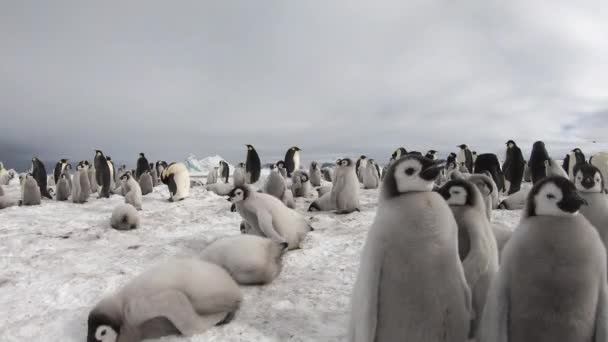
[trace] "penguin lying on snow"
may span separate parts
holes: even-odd
[[[129,230],[138,228],[140,222],[138,213],[136,208],[132,205],[128,203],[124,203],[119,205],[113,210],[111,218],[111,226],[118,230]]]
[[[179,259],[168,261],[152,268],[132,280],[114,294],[101,300],[90,313],[88,317],[88,327],[87,342],[135,341],[177,334],[188,336],[201,333],[216,325],[226,324],[232,320],[242,301],[242,294],[238,286],[226,271],[217,265],[194,259]]]
[[[608,337],[608,293],[606,259],[606,251],[597,232],[582,215],[578,215],[579,209],[585,201],[576,190],[575,186],[567,179],[553,176],[538,180],[529,194],[523,216],[511,239],[503,251],[501,267],[488,295],[478,342],[517,341],[551,342],[556,341],[605,341]]]
[[[216,240],[204,249],[201,255],[202,259],[216,264],[226,269],[231,276],[235,279],[237,283],[244,285],[261,285],[270,283],[277,277],[281,270],[281,258],[288,245],[287,243],[279,243],[263,237],[251,235],[237,235]]]

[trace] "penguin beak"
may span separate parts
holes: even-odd
[[[564,198],[558,203],[558,207],[565,212],[574,213],[578,211],[582,205],[588,205],[588,202],[583,198],[576,192],[574,192],[569,196]]]

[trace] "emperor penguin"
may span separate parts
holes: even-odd
[[[586,160],[585,156],[580,148],[575,148],[569,153],[564,158],[562,167],[567,173],[570,180],[574,181],[574,168],[578,165],[585,164]]]
[[[454,163],[452,164],[456,165],[456,157],[457,157],[456,153],[451,152],[448,156],[446,160],[446,168],[450,163]]]
[[[96,182],[101,188],[99,192],[99,198],[110,198],[111,176],[110,171],[107,160],[104,154],[101,150],[96,150],[96,153],[94,161],[94,165],[96,177]]]
[[[92,193],[97,193],[98,189],[99,191],[99,186],[96,179],[96,171],[94,167],[94,165],[90,164],[86,166],[88,166],[87,174],[89,179],[90,187]]]
[[[88,325],[87,342],[132,341],[139,341],[171,335],[192,336],[203,332],[217,325],[229,323],[234,317],[241,304],[243,297],[238,285],[226,271],[218,265],[192,258],[193,259],[171,259],[152,267],[135,278],[113,294],[104,298],[93,308],[88,317]]]
[[[262,233],[265,237],[269,238],[278,243],[288,243],[288,249],[291,250],[301,248],[303,242],[308,232],[313,230],[303,216],[294,210],[287,207],[277,198],[268,194],[251,191],[248,186],[238,186],[233,189],[228,196],[230,202],[235,204],[237,211],[244,220],[254,229]]]
[[[546,176],[558,176],[570,179],[570,178],[564,169],[560,166],[553,160],[551,159],[547,159],[549,160],[545,160],[545,172]]]
[[[343,158],[340,163],[341,164],[339,174],[338,173],[336,183],[332,189],[331,193],[335,195],[336,207],[336,212],[339,214],[348,214],[359,210],[359,182],[355,170],[355,166],[351,158]]]
[[[213,184],[205,185],[205,189],[208,191],[212,192],[220,196],[224,196],[228,195],[233,188],[232,184],[226,183],[217,183]]]
[[[406,155],[407,154],[407,150],[405,148],[401,147],[398,147],[392,154],[390,160],[397,160]]]
[[[587,206],[581,206],[580,213],[585,216],[590,223],[596,228],[606,248],[608,248],[608,195],[606,195],[604,188],[604,179],[599,169],[591,164],[578,164],[574,169],[575,181],[575,185],[581,196],[587,202]]]
[[[505,179],[509,184],[508,194],[510,195],[520,190],[522,181],[524,177],[524,172],[526,163],[521,150],[513,140],[506,141],[506,155],[505,160],[502,166],[502,171]]]
[[[174,202],[183,200],[189,196],[190,180],[189,172],[186,167],[183,163],[170,163],[168,167],[164,169],[161,175],[161,181],[168,186],[170,194],[170,201]]]
[[[142,174],[141,173],[139,180],[139,184],[141,189],[142,195],[146,195],[152,193],[154,188],[153,183],[152,175],[150,169]]]
[[[436,160],[437,158],[436,153],[437,155],[437,151],[435,150],[430,150],[426,153],[425,157],[431,160]]]
[[[157,161],[156,164],[157,173],[159,177],[160,178],[162,174],[162,171],[168,167],[168,164],[164,161]]]
[[[409,342],[467,342],[469,333],[469,323],[472,317],[471,295],[459,257],[457,241],[458,227],[453,215],[445,200],[437,193],[432,191],[435,179],[439,176],[442,166],[440,162],[415,155],[407,155],[395,161],[388,169],[381,187],[376,216],[365,241],[358,273],[352,294],[348,342],[400,341],[405,339]]]
[[[251,144],[246,145],[247,149],[247,153],[245,167],[246,183],[251,184],[255,183],[259,180],[261,171],[261,162],[257,152]]]
[[[356,170],[356,174],[358,178],[360,183],[363,183],[363,174],[364,170],[367,166],[367,157],[363,155],[361,156],[360,156],[356,163],[355,168]]]
[[[152,178],[153,186],[154,187],[158,186],[160,183],[158,174],[156,168],[155,168],[153,163],[150,163],[150,174]]]
[[[61,159],[56,165],[54,171],[54,178],[55,184],[57,184],[61,175],[64,171],[66,168],[68,164],[68,159]]]
[[[287,178],[287,171],[285,166],[285,162],[281,160],[277,162],[276,165],[279,172],[283,178]]]
[[[2,195],[0,190],[0,210],[15,206],[16,206],[20,203],[19,202],[9,199],[8,196]],[[0,188],[1,190],[1,186]]]
[[[531,170],[530,169],[528,165],[528,164],[527,160],[525,163],[524,174],[524,178],[523,176],[524,182],[528,182],[528,183],[532,182]]]
[[[127,203],[123,203],[118,205],[112,212],[111,219],[111,224],[112,228],[119,230],[130,230],[135,229],[139,227],[140,221],[138,213],[136,208],[131,204]]]
[[[56,186],[56,200],[59,201],[67,201],[70,195],[71,190],[70,186],[68,182],[68,177],[69,177],[66,173],[62,172]]]
[[[603,179],[608,179],[608,152],[599,152],[590,157],[589,162],[589,163],[593,165],[599,169],[602,175]],[[604,182],[604,191],[605,189],[608,193],[608,182]]]
[[[230,169],[228,163],[227,163],[223,160],[222,159],[219,163],[219,171],[220,179],[223,180],[224,183],[229,183],[229,179]]]
[[[298,146],[293,146],[287,150],[284,160],[287,174],[287,177],[292,177],[293,172],[300,169],[300,154],[301,150]]]
[[[474,172],[474,168],[475,162],[478,156],[478,155],[477,151],[473,151],[470,153],[472,153],[473,169],[473,170],[470,171],[473,172]]]
[[[142,210],[142,192],[141,188],[139,184],[132,175],[131,172],[126,172],[121,178],[122,184],[121,186],[125,195],[125,203],[131,204],[138,210]]]
[[[218,167],[213,167],[208,173],[206,179],[206,184],[213,184],[217,183]]]
[[[531,189],[529,188],[522,188],[521,190],[513,194],[508,196],[501,201],[498,206],[498,209],[511,210],[520,210],[525,208],[528,195]]]
[[[330,167],[323,167],[321,170],[322,175],[324,180],[328,182],[333,182],[333,169]]]
[[[495,190],[495,186],[491,177],[485,174],[473,174],[468,177],[467,180],[475,185],[478,189],[481,194],[484,204],[486,214],[487,218],[491,221],[492,217],[492,209],[494,209],[493,199],[492,195]]]
[[[111,184],[111,188],[113,188],[116,182],[116,171],[115,166],[110,156],[106,156],[107,163],[110,171]]]
[[[88,176],[88,162],[82,161],[77,165],[77,170],[72,181],[71,195],[73,203],[79,203],[81,204],[87,202],[89,197],[91,194],[91,189],[90,182]]]
[[[39,186],[32,173],[28,173],[25,178],[22,189],[22,200],[20,204],[26,206],[37,205],[41,205],[41,191]]]
[[[461,165],[463,162],[465,166],[471,173],[473,170],[473,161],[472,154],[467,145],[466,144],[462,144],[458,146],[460,149],[457,154],[456,159],[456,161],[457,165]]]
[[[288,243],[279,243],[267,238],[259,236],[246,234],[247,235],[238,235],[221,238],[208,245],[201,253],[201,259],[218,265],[224,268],[233,278],[238,283],[242,285],[263,285],[271,283],[281,272],[282,264],[281,262],[283,253],[287,247]]]
[[[522,218],[511,239],[505,247],[501,257],[501,267],[488,295],[478,342],[519,341],[551,342],[556,341],[606,341],[608,337],[608,292],[606,264],[606,250],[596,229],[578,212],[585,201],[576,190],[574,184],[565,178],[552,176],[538,180],[530,192]]]
[[[39,187],[41,196],[52,199],[52,196],[48,193],[47,180],[47,175],[46,170],[44,165],[38,158],[34,157],[32,160],[32,176],[36,181]]]
[[[368,159],[366,168],[362,170],[363,174],[363,184],[365,189],[377,189],[380,184],[380,176],[377,167],[375,163],[374,159]]]
[[[332,199],[331,189],[330,191],[323,194],[320,194],[318,199],[317,199],[311,203],[308,209],[309,212],[316,211],[332,211],[337,209],[335,200],[332,200]]]
[[[458,225],[458,243],[459,255],[462,262],[465,276],[472,294],[472,306],[475,313],[480,313],[473,320],[469,338],[473,338],[479,324],[485,303],[488,290],[498,270],[499,264],[499,255],[496,240],[486,213],[481,193],[473,183],[465,180],[455,180],[445,184],[439,191],[450,207]]]
[[[313,161],[310,165],[309,171],[310,181],[311,185],[315,187],[321,186],[321,180],[322,176],[321,175],[321,171],[317,162]]]
[[[501,169],[500,163],[497,156],[491,153],[486,153],[478,155],[474,168],[474,173],[479,174],[489,173],[496,185],[498,190],[497,194],[505,190],[505,185],[504,176]]]
[[[264,192],[277,198],[283,202],[286,206],[292,209],[295,209],[295,203],[291,189],[288,189],[285,183],[285,179],[280,174],[276,165],[272,165],[270,174],[267,178],[265,183]]]
[[[544,142],[540,141],[536,141],[533,146],[528,166],[530,169],[532,183],[535,184],[543,178],[546,177],[545,168],[545,161],[550,159],[550,158],[546,149]]]
[[[140,176],[149,170],[149,163],[144,153],[139,153],[139,157],[137,161],[137,165],[135,177],[136,177],[136,180],[139,180]]]
[[[301,187],[300,186],[299,196],[295,196],[297,197],[310,198],[308,199],[313,198],[313,199],[318,197],[318,194],[314,187],[311,184],[309,175],[304,171],[301,171],[298,175]]]
[[[235,187],[244,185],[246,183],[246,179],[245,164],[241,163],[239,163],[235,169],[233,175],[233,184]]]

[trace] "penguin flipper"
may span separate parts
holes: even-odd
[[[279,234],[275,230],[272,223],[272,215],[264,211],[259,210],[257,213],[258,225],[264,235],[269,238],[279,243],[286,242],[284,238]]]
[[[185,294],[179,291],[171,290],[167,290],[148,297],[140,297],[130,300],[125,307],[125,324],[132,327],[136,327],[147,321],[157,317],[166,317],[184,336],[190,336],[205,331],[223,321],[227,317],[227,312],[222,312],[203,316],[199,316],[193,307],[190,301]]]
[[[508,323],[509,311],[508,286],[505,272],[499,272],[492,284],[488,293],[481,323],[479,327],[478,342],[508,342]]]
[[[600,293],[598,297],[598,305],[596,311],[595,329],[594,338],[593,342],[608,341],[608,289],[604,280],[603,282],[603,286],[600,287]],[[602,279],[606,279],[605,275]]]

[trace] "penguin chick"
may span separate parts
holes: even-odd
[[[125,192],[125,202],[132,205],[138,210],[142,210],[142,192],[140,186],[133,176],[132,176],[131,172],[126,172],[121,178],[122,184],[121,186]]]
[[[118,230],[129,230],[138,228],[140,222],[139,215],[136,208],[132,205],[128,203],[123,203],[125,204],[120,204],[113,210],[111,218],[111,226]]]

